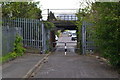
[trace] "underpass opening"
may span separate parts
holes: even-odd
[[[54,42],[53,41],[53,45],[55,45],[52,49],[53,52],[57,52],[66,53],[64,52],[69,53],[78,53],[76,52],[80,49],[78,48],[77,47],[77,39],[76,30],[65,30],[61,29],[63,30],[59,30],[57,31],[61,31],[59,35],[57,40]]]
[[[55,26],[54,30],[55,34],[53,35],[51,35],[52,41],[51,40],[52,44],[52,51],[61,52],[65,52],[65,45],[66,43],[67,53],[69,52],[69,53],[71,52],[76,53],[74,52],[78,51],[79,48],[77,48],[77,43],[78,39],[77,41],[77,36],[76,32],[78,31],[77,28],[76,24],[75,24],[78,19],[76,15],[76,12],[80,9],[48,9],[44,10],[47,11],[47,14],[42,15],[47,18],[46,19],[46,20],[53,23]],[[74,31],[72,30],[76,31],[73,33],[75,34],[71,33],[71,37],[70,35],[70,31]],[[61,31],[60,32],[60,33],[57,32]]]

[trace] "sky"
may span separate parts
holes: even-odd
[[[85,0],[34,0],[34,1],[40,1],[40,5],[39,6],[42,11],[43,16],[45,16],[45,14],[47,14],[47,10],[46,9],[76,9],[76,10],[49,10],[52,11],[54,14],[67,14],[70,13],[73,14],[76,13],[80,7],[80,2],[84,2]],[[87,1],[87,0],[86,1]]]
[[[74,9],[79,8],[79,4],[80,6],[79,2],[82,0],[37,0],[35,1],[40,1],[41,8],[46,9],[64,9],[62,8],[66,9],[65,8],[69,9],[73,9],[74,7]]]

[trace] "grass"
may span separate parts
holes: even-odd
[[[1,56],[0,57],[0,64],[4,63],[11,60],[16,58],[17,57],[22,56],[22,54],[20,54],[13,52],[11,52],[5,55]]]
[[[4,62],[8,61],[13,58],[10,53],[9,53],[5,55],[0,57],[0,63],[4,63]]]

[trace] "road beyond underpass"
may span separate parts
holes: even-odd
[[[74,52],[74,49],[76,45],[76,41],[71,41],[71,38],[66,36],[67,35],[61,35],[63,36],[59,38],[58,42],[56,51],[51,54],[48,59],[48,63],[47,61],[37,72],[37,74],[32,78],[118,78],[118,76],[117,72],[113,71],[104,61],[101,61],[97,59],[94,57],[87,56],[83,55],[79,55]],[[64,44],[60,43],[59,42],[72,42],[70,46],[70,43],[68,43],[67,47],[68,49],[67,51],[67,55],[64,54]]]

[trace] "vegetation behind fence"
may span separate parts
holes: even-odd
[[[120,3],[118,2],[95,2],[97,3],[92,3],[92,5],[88,5],[85,9],[80,9],[78,14],[77,15],[79,20],[78,23],[78,27],[81,27],[82,23],[81,22],[85,21],[94,23],[94,26],[87,30],[91,31],[88,33],[92,33],[92,36],[98,48],[97,52],[101,54],[100,55],[104,57],[109,60],[109,63],[114,66],[120,67],[120,7],[119,9]]]

